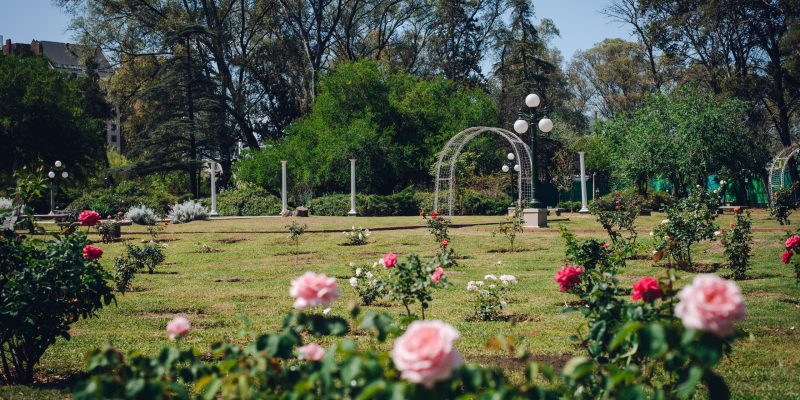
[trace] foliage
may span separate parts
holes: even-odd
[[[353,274],[349,280],[350,287],[353,287],[361,300],[361,304],[367,306],[371,305],[376,301],[388,295],[388,288],[391,270],[384,267],[382,259],[370,265],[356,265],[351,263],[351,269]]]
[[[144,205],[140,205],[138,206],[134,206],[129,209],[126,214],[127,218],[134,223],[141,225],[154,226],[159,220],[158,216],[154,210]]]
[[[787,232],[787,238],[785,242],[785,252],[782,254],[781,259],[784,264],[792,263],[795,271],[797,285],[800,285],[800,257],[794,257],[792,256],[800,254],[800,235],[800,228],[794,234]],[[795,260],[791,262],[792,258]]]
[[[451,224],[451,220],[444,217],[435,212],[427,214],[424,210],[420,212],[420,216],[425,220],[428,230],[440,247],[446,247],[446,244],[442,243],[445,241],[449,241],[450,238],[448,233],[449,225]]]
[[[96,316],[100,309],[114,300],[114,294],[106,281],[109,277],[97,261],[84,259],[83,248],[88,244],[86,234],[79,232],[64,236],[55,236],[49,240],[40,240],[19,236],[10,231],[5,231],[0,238],[0,355],[2,369],[1,381],[6,384],[29,383],[33,380],[34,367],[47,349],[59,338],[70,340],[69,330],[71,325],[81,319]]]
[[[579,201],[562,201],[557,204],[557,208],[560,208],[568,212],[578,212],[582,207],[582,203]]]
[[[515,251],[514,245],[517,234],[523,232],[524,219],[523,218],[523,209],[517,204],[514,209],[514,215],[506,217],[506,219],[500,224],[496,230],[492,232],[492,235],[501,234],[506,237],[510,243],[510,251],[513,252]]]
[[[105,142],[105,124],[103,120],[92,117],[83,106],[79,89],[82,79],[69,79],[61,72],[51,68],[47,59],[42,56],[21,58],[11,55],[0,58],[0,110],[0,141],[3,145],[0,151],[0,183],[5,183],[12,173],[25,167],[34,168],[44,162],[49,165],[55,160],[59,160],[70,166],[70,176],[79,179],[89,176],[103,159]],[[70,145],[64,145],[67,137]]]
[[[177,203],[172,206],[168,214],[168,217],[172,223],[176,224],[185,223],[197,220],[207,220],[209,217],[208,209],[200,202],[192,200],[188,200],[182,203]]]
[[[753,238],[751,229],[752,221],[749,211],[744,214],[740,209],[735,215],[735,219],[730,229],[722,231],[722,243],[725,247],[725,255],[728,261],[728,266],[732,272],[732,279],[737,280],[745,279],[748,270],[750,266],[750,256]]]
[[[299,252],[299,242],[300,238],[305,232],[307,228],[307,224],[298,224],[297,221],[292,221],[292,223],[288,225],[285,225],[285,227],[288,231],[290,239],[294,242],[295,246],[295,250],[294,252],[296,257],[295,259],[296,263],[300,261],[298,260]]]
[[[221,191],[217,199],[217,209],[219,214],[223,216],[247,216],[276,215],[280,213],[281,209],[281,204],[280,199],[263,189],[255,185],[244,183],[240,183],[235,188]]]
[[[357,229],[353,224],[351,231],[344,231],[343,233],[348,240],[347,244],[352,245],[363,245],[367,243],[369,238],[371,234],[368,228],[363,228],[359,226]]]
[[[605,270],[612,270],[616,272],[616,265],[612,259],[614,255],[610,246],[606,243],[602,243],[594,239],[590,239],[582,241],[578,241],[577,237],[569,229],[562,225],[560,228],[561,235],[566,243],[566,257],[565,261],[570,264],[583,266],[587,270],[594,270],[601,263]]]
[[[412,313],[409,306],[415,303],[420,303],[421,319],[425,320],[425,312],[430,306],[432,299],[432,291],[434,287],[448,285],[445,277],[435,281],[432,277],[437,273],[437,268],[444,268],[449,265],[438,255],[426,263],[422,262],[416,254],[410,254],[404,261],[398,262],[396,266],[392,267],[391,276],[389,280],[389,289],[393,299],[402,303],[406,310],[407,316],[411,317]]]
[[[549,172],[549,180],[556,188],[558,195],[558,201],[560,204],[562,193],[571,191],[575,180],[577,167],[574,153],[562,148],[556,151],[552,158],[553,166]]]
[[[434,163],[440,149],[453,134],[471,126],[494,126],[497,122],[497,112],[490,96],[481,89],[470,89],[440,78],[423,79],[381,68],[374,61],[363,60],[355,62],[340,62],[319,81],[319,93],[310,112],[288,126],[286,140],[271,142],[262,150],[246,152],[233,168],[237,178],[267,188],[280,188],[280,160],[288,160],[292,193],[310,194],[348,192],[350,180],[349,158],[356,158],[356,186],[365,193],[387,194],[414,184],[425,184],[430,180],[429,169]],[[498,159],[503,155],[487,140],[486,153]]]
[[[103,220],[96,225],[98,233],[100,234],[103,243],[112,243],[121,236],[121,227],[118,222],[120,221],[116,219],[109,219]]]
[[[394,216],[415,215],[418,210],[418,202],[415,197],[414,191],[410,187],[399,192],[389,195],[373,195],[357,194],[356,199],[356,206],[360,216]],[[313,199],[309,202],[309,210],[312,215],[327,216],[346,216],[350,210],[350,196],[343,194],[321,196]]]
[[[8,189],[17,204],[22,204],[21,211],[26,217],[23,223],[25,227],[32,234],[37,230],[35,216],[35,210],[33,206],[34,201],[41,199],[46,188],[43,167],[39,166],[34,173],[27,173],[25,168],[20,171],[13,173],[16,181],[16,186]]]
[[[169,211],[169,207],[176,202],[177,198],[169,194],[165,190],[153,187],[138,181],[125,180],[112,187],[85,191],[68,206],[66,210],[71,215],[75,216],[85,209],[94,210],[104,216],[117,214],[119,212],[125,212],[135,206],[144,206],[154,210],[158,214],[164,215]]]
[[[517,284],[517,279],[511,275],[500,275],[499,279],[494,273],[484,276],[484,280],[473,281],[469,281],[467,285],[467,291],[474,292],[474,318],[481,321],[491,321],[500,320],[502,312],[508,305],[507,293],[512,285]]]
[[[594,201],[590,205],[590,211],[606,231],[615,247],[629,253],[635,248],[637,233],[635,229],[635,221],[642,209],[642,198],[635,193],[627,192],[617,192],[602,197]]]
[[[114,265],[115,274],[114,279],[118,290],[123,293],[130,288],[130,283],[137,273],[141,272],[146,269],[149,274],[153,274],[156,268],[165,261],[164,245],[153,241],[149,241],[142,246],[138,246],[130,243],[125,243],[125,253],[115,258]]]
[[[686,196],[693,187],[710,175],[726,176],[738,184],[744,185],[744,179],[756,177],[756,171],[762,171],[770,157],[764,141],[750,134],[746,119],[749,105],[742,101],[720,97],[688,84],[673,90],[668,94],[657,94],[648,98],[643,105],[632,112],[620,115],[609,121],[596,123],[595,132],[606,140],[604,149],[609,152],[614,177],[634,185],[643,193],[652,178],[665,177],[673,184],[678,197]]]
[[[791,186],[786,188],[782,188],[774,192],[769,205],[769,209],[771,216],[777,220],[782,225],[786,225],[790,224],[789,217],[794,209],[798,206],[795,200],[794,193],[796,189],[796,185]]]
[[[655,250],[656,254],[655,259],[659,261],[664,255],[668,255],[682,268],[692,267],[691,249],[692,245],[702,240],[709,240],[714,239],[714,232],[718,230],[714,222],[717,217],[720,200],[719,193],[723,186],[712,192],[707,192],[699,186],[688,197],[677,201],[674,205],[666,208],[667,218],[654,229]]]

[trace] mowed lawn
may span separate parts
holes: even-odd
[[[420,217],[349,218],[341,217],[316,217],[295,219],[308,225],[309,232],[301,237],[298,256],[284,228],[292,219],[276,217],[214,220],[170,226],[160,237],[168,240],[167,261],[154,275],[142,274],[134,278],[133,291],[118,296],[117,303],[104,309],[97,318],[80,321],[73,326],[70,341],[61,340],[46,352],[38,371],[38,383],[30,387],[0,387],[0,398],[65,398],[85,369],[85,352],[109,343],[125,351],[134,349],[151,355],[169,342],[163,328],[175,315],[186,315],[195,328],[184,343],[206,351],[213,342],[223,340],[245,343],[254,333],[276,330],[293,302],[287,292],[291,279],[309,270],[338,277],[343,296],[333,306],[332,313],[344,316],[357,297],[346,281],[350,275],[349,263],[371,264],[387,252],[397,252],[401,258],[412,253],[430,258],[437,246]],[[443,320],[455,326],[463,335],[457,345],[468,362],[499,365],[517,375],[525,368],[508,354],[485,349],[484,342],[496,335],[511,336],[537,360],[558,364],[583,351],[568,339],[582,325],[580,314],[561,314],[565,303],[575,297],[560,292],[552,277],[563,264],[564,245],[557,228],[561,223],[582,237],[608,238],[591,215],[564,214],[547,229],[529,230],[517,237],[519,252],[507,253],[508,243],[503,236],[492,237],[492,229],[504,217],[455,217],[452,223],[467,225],[450,229],[451,244],[459,256],[459,266],[446,272],[452,288],[435,290],[429,318]],[[800,398],[800,292],[791,267],[779,263],[785,228],[770,220],[765,211],[753,212],[755,239],[750,279],[740,282],[747,304],[747,317],[742,326],[753,334],[753,340],[736,343],[732,356],[724,361],[719,371],[731,387],[735,398]],[[471,322],[472,296],[465,289],[467,281],[481,279],[488,273],[516,275],[520,283],[511,290],[510,322]],[[645,275],[658,275],[664,270],[645,260],[630,261],[619,277],[628,284]],[[696,245],[695,259],[703,263],[723,262],[723,247],[718,241]],[[354,225],[373,229],[369,245],[345,246],[342,231]],[[649,230],[665,217],[661,213],[638,219],[640,242],[650,245]],[[122,243],[104,245],[103,265],[111,269],[114,257],[125,248]],[[124,227],[124,238],[138,242],[148,236],[143,226]],[[400,315],[402,307],[386,302],[370,307]],[[360,335],[356,338],[365,346],[375,346],[371,339]],[[726,227],[732,216],[724,215],[717,222]],[[691,280],[692,274],[681,272],[682,284]],[[250,336],[245,331],[244,316],[250,321]],[[716,273],[724,276],[729,273],[723,268]]]

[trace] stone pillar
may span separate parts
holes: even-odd
[[[356,203],[356,174],[355,163],[356,159],[350,159],[351,175],[351,209],[348,213],[348,216],[357,216]]]
[[[282,177],[281,190],[282,202],[282,206],[281,215],[285,215],[288,211],[287,188],[287,161],[282,159],[281,163]]]
[[[587,213],[589,212],[587,200],[586,175],[585,177],[585,152],[579,152],[580,170],[581,193],[582,199],[582,206],[579,212],[582,213]]]
[[[215,161],[209,161],[210,176],[211,196],[211,207],[210,216],[218,216],[217,208],[216,185],[216,177],[217,165]]]

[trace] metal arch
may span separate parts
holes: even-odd
[[[472,139],[482,133],[487,132],[498,134],[507,140],[511,146],[517,162],[520,166],[517,182],[518,201],[520,205],[532,198],[532,160],[529,146],[513,133],[505,129],[483,126],[468,128],[458,133],[449,140],[440,154],[436,166],[436,174],[434,200],[434,211],[439,212],[441,186],[443,182],[447,183],[447,215],[453,217],[454,189],[456,178],[456,172],[457,160],[463,149]]]
[[[771,204],[775,191],[783,189],[786,175],[788,173],[787,168],[790,159],[796,157],[800,151],[800,144],[796,144],[789,147],[783,148],[773,159],[768,165],[767,169],[769,181],[768,184],[768,198]]]

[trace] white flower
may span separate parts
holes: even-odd
[[[356,287],[358,285],[358,281],[356,277],[351,277],[349,280],[349,282],[352,287]]]
[[[372,268],[377,268],[379,264],[382,265],[382,259],[374,263],[373,264]]]
[[[507,307],[507,302],[503,301],[501,301],[500,304],[500,308],[503,309]]]
[[[669,220],[667,219],[665,219],[661,221],[661,224],[664,225],[669,223]]]
[[[502,283],[506,285],[511,284],[516,284],[517,282],[517,278],[512,275],[501,275],[499,278]]]
[[[326,315],[330,313],[331,309],[330,306],[329,308],[325,308],[323,311],[323,314]]]
[[[488,274],[484,276],[485,281],[486,280],[494,280],[496,281],[498,279],[496,275],[492,274]]]
[[[356,268],[355,272],[355,276],[357,277],[361,275],[362,271],[362,269],[360,268]]]
[[[354,262],[350,262],[349,265],[351,267],[355,266],[355,263]]]
[[[370,272],[366,272],[365,276],[366,276],[367,279],[371,279],[373,278],[373,274]]]
[[[384,261],[384,259],[382,258],[378,260],[377,264],[379,264],[383,266],[385,266]]]
[[[496,261],[498,262],[495,264],[500,265],[502,264],[502,261]]]
[[[491,284],[490,286],[489,284],[489,288],[494,289],[497,287],[495,284]]]
[[[654,232],[652,231],[650,231],[649,234],[649,236],[653,237],[654,236]]]
[[[477,290],[477,286],[475,285],[475,281],[470,281],[467,283],[467,287],[466,287],[468,291],[473,291]]]
[[[657,252],[658,251],[654,250],[652,252],[653,255],[657,254]]]
[[[718,230],[714,232],[714,236],[720,236],[722,234],[721,230]]]

